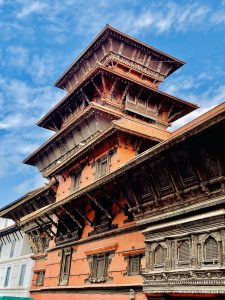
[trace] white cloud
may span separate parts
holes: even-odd
[[[24,116],[22,114],[18,113],[15,113],[17,114],[7,116],[5,119],[1,120],[0,121],[0,129],[8,129],[18,127],[27,127],[27,125],[31,125],[34,121],[35,120],[31,118],[27,119],[29,118],[24,119]]]
[[[39,1],[32,2],[34,1],[25,1],[21,11],[20,11],[16,14],[17,18],[24,18],[29,16],[35,13],[40,13],[44,11],[47,7],[48,6],[44,3]]]
[[[36,174],[38,175],[31,177],[33,178],[27,178],[27,179],[23,181],[19,184],[14,187],[13,186],[13,191],[19,194],[23,195],[32,190],[39,187],[44,185],[47,181],[42,177],[40,176],[42,175]]]
[[[28,49],[17,45],[13,45],[15,46],[9,46],[7,49],[7,55],[8,59],[7,64],[11,66],[12,67],[23,69],[25,69],[27,66],[29,62],[29,53]]]

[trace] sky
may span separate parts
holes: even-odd
[[[186,62],[184,66],[164,81],[159,88],[164,91],[188,101],[196,103],[200,106],[198,110],[179,120],[173,125],[172,130],[182,125],[225,100],[225,1],[215,0],[104,0],[0,0],[0,207],[5,205],[19,198],[29,191],[44,184],[46,180],[42,178],[35,167],[24,165],[21,161],[52,135],[51,131],[38,127],[35,123],[54,105],[65,95],[64,91],[54,87],[54,83],[65,70],[106,24],[110,25]]]

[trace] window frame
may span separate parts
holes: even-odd
[[[158,244],[155,249],[154,252],[154,268],[164,268],[166,265],[167,252],[167,248],[163,247],[162,244]],[[159,247],[161,247],[165,253],[165,256],[164,263],[157,263],[156,260],[156,252]]]
[[[4,287],[8,287],[9,285],[11,271],[11,268],[12,270],[11,266],[8,266],[6,270],[6,273],[4,283]]]
[[[89,281],[93,283],[97,282],[103,282],[107,281],[108,273],[108,269],[110,261],[109,259],[110,253],[108,252],[104,252],[106,253],[100,253],[92,255],[91,260],[92,258],[91,268],[90,272]],[[99,264],[97,263],[101,260],[103,260],[103,268],[102,272],[103,276],[99,277],[98,276],[98,268]]]
[[[21,288],[24,284],[24,282],[26,271],[26,264],[22,264],[21,267],[19,279],[19,285]]]
[[[9,257],[12,258],[14,257],[15,250],[16,240],[14,240],[11,242],[11,246],[10,253]]]
[[[36,274],[36,283],[35,281],[36,286],[43,286],[44,284],[45,275],[45,271],[37,271]]]
[[[143,255],[144,254],[133,254],[135,255],[131,255],[127,257],[128,261],[127,266],[127,275],[130,276],[140,275],[141,271],[141,259]],[[133,266],[134,260],[138,259],[136,260],[138,260],[138,269],[137,271],[133,271]]]
[[[3,244],[1,242],[0,244],[0,260],[2,258],[3,248]]]
[[[71,185],[70,190],[72,191],[76,191],[80,189],[81,177],[81,171],[76,171],[78,172],[73,172],[75,173],[71,174]]]
[[[214,237],[210,235],[211,236],[208,236],[205,240],[203,244],[204,262],[204,264],[208,265],[212,264],[213,265],[217,265],[219,261],[219,246],[218,242]],[[215,258],[210,258],[212,259],[207,258],[206,247],[206,243],[209,239],[213,239],[216,242],[217,246],[217,257]]]
[[[107,154],[103,156],[96,161],[96,179],[99,179],[107,175],[108,173],[109,175],[110,169],[110,156],[111,155]],[[102,167],[103,163],[106,163],[106,171],[103,175],[102,171]]]
[[[72,259],[72,248],[68,247],[70,248],[66,248],[62,249],[61,256],[61,263],[60,270],[59,281],[59,285],[67,285],[69,280],[70,274],[71,265]],[[67,260],[68,258],[68,262]],[[67,272],[66,270],[67,268]]]
[[[190,241],[187,239],[183,240],[179,240],[177,243],[177,261],[179,265],[186,265],[190,264],[190,253],[191,255]],[[180,255],[179,251],[181,246],[182,246],[183,242],[184,243],[188,244],[189,258],[188,260],[180,260]]]

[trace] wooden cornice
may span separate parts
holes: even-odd
[[[8,217],[10,218],[13,211],[18,210],[19,207],[23,207],[26,203],[42,196],[49,193],[50,191],[54,194],[55,193],[52,187],[52,185],[47,185],[49,186],[44,186],[27,193],[26,195],[11,203],[1,208],[0,213],[0,217]]]
[[[23,161],[23,163],[32,165],[32,161],[37,155],[39,153],[45,149],[47,147],[54,141],[61,136],[65,135],[69,130],[77,125],[80,121],[84,119],[84,117],[92,112],[99,111],[100,111],[113,115],[117,118],[118,118],[123,115],[123,114],[117,111],[100,105],[96,103],[92,102],[82,111],[72,118],[70,122],[59,131],[57,132],[44,143],[30,155]]]

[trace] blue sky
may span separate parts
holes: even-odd
[[[225,101],[225,1],[215,0],[195,0],[191,1],[153,0],[97,0],[82,1],[76,0],[0,0],[0,207],[16,199],[36,187],[42,185],[44,181],[34,167],[24,165],[20,162],[51,135],[50,131],[37,127],[34,123],[64,96],[64,92],[54,87],[53,83],[92,39],[107,23],[147,43],[187,62],[187,64],[169,78],[161,85],[161,89],[181,98],[197,103],[201,108],[197,111],[178,121],[175,126],[181,125],[221,102]]]

